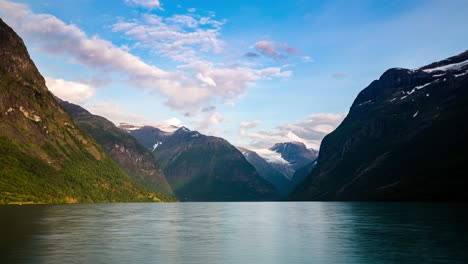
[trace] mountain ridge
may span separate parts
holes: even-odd
[[[381,77],[360,92],[351,107],[348,115],[337,129],[324,138],[316,168],[292,194],[290,199],[297,200],[376,200],[449,201],[466,199],[465,184],[463,168],[468,159],[464,153],[468,143],[466,136],[468,132],[467,124],[463,121],[468,112],[468,52],[466,51],[453,57],[415,69],[392,68],[383,73]]]
[[[158,128],[146,126],[140,129],[128,131],[146,147],[153,149],[153,155],[162,167],[173,190],[181,200],[196,201],[237,201],[272,200],[277,198],[276,190],[271,184],[258,175],[255,169],[236,148],[223,138],[203,135],[197,131],[192,131],[185,127],[181,127],[172,133],[165,133]]]
[[[163,198],[137,184],[133,183],[123,171],[114,163],[107,156],[91,137],[79,129],[72,119],[56,101],[47,88],[44,79],[31,59],[22,39],[6,24],[0,18],[0,179],[0,203],[63,203],[86,202],[143,201],[161,201]]]
[[[122,168],[131,178],[150,189],[169,195],[173,194],[172,190],[166,180],[162,171],[154,160],[152,154],[149,150],[142,146],[128,133],[115,126],[112,122],[100,116],[94,115],[80,106],[56,98],[58,101],[70,115],[81,129],[89,133],[104,150],[108,156]]]

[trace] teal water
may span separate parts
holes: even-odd
[[[402,203],[286,203],[225,203],[109,204],[44,205],[0,206],[0,263],[204,263],[232,263],[251,264],[292,263],[468,263],[468,214],[466,205]]]

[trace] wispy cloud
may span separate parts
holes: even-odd
[[[331,132],[341,123],[345,116],[344,114],[319,113],[308,116],[305,120],[298,122],[279,125],[274,129],[269,131],[261,130],[252,131],[252,129],[260,127],[261,121],[243,122],[240,125],[240,135],[248,147],[255,149],[269,148],[276,143],[295,141],[304,143],[309,148],[319,149],[321,141],[327,134]]]
[[[284,59],[288,57],[289,56],[297,56],[301,53],[300,52],[298,48],[293,47],[286,43],[279,43],[272,41],[261,40],[256,43],[255,42],[254,48],[256,51],[267,57],[279,59]],[[309,61],[311,57],[305,56],[303,56],[304,62]]]
[[[137,6],[148,9],[156,9],[154,8],[162,9],[161,4],[159,0],[125,0],[125,3],[132,6]]]
[[[332,74],[332,78],[333,78],[338,80],[343,79],[346,77],[346,74],[341,72],[336,72]]]
[[[204,106],[218,101],[222,103],[231,102],[241,95],[259,79],[280,78],[291,76],[291,72],[276,68],[257,69],[245,66],[216,64],[199,58],[197,51],[216,52],[221,49],[223,42],[217,38],[219,34],[216,28],[222,25],[223,21],[215,21],[211,17],[199,19],[197,23],[209,26],[210,30],[197,29],[189,32],[185,29],[195,24],[184,18],[173,16],[167,20],[154,15],[142,15],[142,21],[119,22],[112,27],[115,32],[123,32],[129,36],[134,37],[144,45],[151,45],[164,54],[182,62],[175,71],[168,71],[154,65],[148,64],[138,57],[129,53],[128,49],[118,47],[112,43],[97,36],[89,36],[75,25],[66,23],[52,15],[44,14],[37,14],[31,11],[27,5],[15,3],[5,0],[0,0],[0,13],[6,22],[28,39],[37,48],[47,53],[65,55],[69,56],[74,62],[88,67],[97,71],[96,76],[111,78],[112,74],[117,73],[121,76],[126,78],[132,87],[138,87],[148,89],[157,93],[166,98],[166,105],[177,111],[188,112],[193,116]]]
[[[279,52],[276,48],[276,44],[273,42],[263,40],[258,42],[254,45],[254,47],[255,49],[262,54],[268,57],[278,58],[282,58],[285,56]]]
[[[240,128],[243,129],[250,129],[259,127],[262,123],[262,121],[260,120],[255,120],[253,121],[249,121],[241,122],[240,124]]]
[[[101,102],[93,104],[86,106],[87,110],[96,115],[105,117],[111,121],[116,124],[128,122],[130,119],[132,124],[151,124],[156,123],[141,115],[132,114],[128,112],[119,105],[111,102]]]

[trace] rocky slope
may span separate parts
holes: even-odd
[[[172,133],[163,131],[153,127],[142,127],[144,128],[129,131],[142,144],[153,151],[153,155],[162,167],[172,188],[180,200],[187,201],[234,201],[271,200],[277,198],[277,193],[274,187],[258,175],[254,167],[246,161],[242,154],[233,146],[223,139],[204,135],[198,132],[182,127]]]
[[[21,38],[7,25],[0,18],[0,203],[44,202],[48,203],[67,202],[142,201],[159,200],[155,193],[151,192],[136,184],[114,163],[107,156],[91,137],[81,131],[48,90],[42,77],[32,61]]]
[[[172,191],[162,171],[154,159],[151,152],[143,146],[139,144],[135,138],[125,131],[117,127],[111,122],[103,117],[92,114],[85,109],[77,105],[57,99],[79,127],[91,135],[96,142],[100,145],[109,157],[133,179],[152,190],[171,195]]]
[[[415,70],[396,68],[386,71],[378,80],[374,81],[360,93],[354,102],[347,117],[338,128],[323,140],[317,166],[302,184],[296,189],[290,198],[300,200],[408,200],[441,201],[466,200],[468,183],[465,167],[468,161],[466,150],[468,146],[468,124],[465,119],[468,114],[468,51],[458,55]]]

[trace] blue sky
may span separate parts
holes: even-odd
[[[318,148],[322,138],[341,122],[357,94],[387,69],[393,67],[415,68],[462,52],[468,48],[468,1],[445,1],[270,1],[256,0],[242,1],[148,0],[14,1],[0,0],[0,16],[22,36],[41,73],[45,76],[50,90],[64,99],[80,104],[94,113],[105,116],[116,123],[181,124],[204,133],[223,137],[236,145],[253,148],[264,148],[279,142],[296,140],[306,143],[309,147]]]

